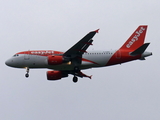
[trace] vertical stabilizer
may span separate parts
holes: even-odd
[[[131,51],[135,50],[144,44],[144,41],[147,29],[147,25],[142,25],[138,27],[134,32],[123,45],[120,49],[121,50],[126,50]]]

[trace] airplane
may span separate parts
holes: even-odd
[[[52,81],[59,80],[64,77],[68,77],[69,74],[73,75],[73,82],[77,83],[79,77],[84,78],[82,77],[87,77],[91,79],[92,76],[89,76],[81,72],[81,70],[92,68],[103,67],[119,64],[135,60],[145,60],[145,57],[153,55],[152,54],[152,52],[149,52],[145,51],[150,43],[144,43],[146,33],[147,29],[147,25],[140,25],[133,33],[128,39],[118,50],[102,51],[86,51],[89,46],[92,45],[93,39],[92,39],[96,33],[98,33],[99,29],[92,31],[85,36],[68,50],[64,52],[59,51],[47,50],[32,50],[20,52],[15,54],[9,59],[5,62],[6,65],[11,67],[20,68],[25,68],[26,72],[25,77],[28,78],[29,76],[29,69],[40,68],[47,68],[52,70],[48,71],[47,72],[47,79]]]

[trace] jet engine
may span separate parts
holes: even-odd
[[[48,56],[48,65],[57,65],[61,64],[65,62],[63,56],[55,56],[52,55]]]
[[[60,71],[47,71],[47,79],[50,80],[58,80],[64,77],[68,77],[68,74],[64,72]]]

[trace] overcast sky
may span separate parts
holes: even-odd
[[[160,0],[105,0],[68,0],[64,1],[60,0],[0,0],[0,52],[1,56],[0,63],[1,71],[0,88],[0,119],[3,120],[83,120],[160,120],[160,81],[159,64],[160,58],[159,54],[160,38]],[[73,83],[71,74],[68,78],[61,79],[60,81],[47,81],[46,74],[47,69],[38,69],[30,70],[30,76],[27,80],[24,76],[25,74],[25,69],[17,69],[8,67],[5,65],[5,61],[17,52],[28,50],[67,50],[90,31],[100,28],[99,33],[95,35],[93,45],[88,50],[102,50],[118,49],[128,38],[139,25],[148,25],[147,35],[145,41],[151,43],[147,50],[153,52],[153,56],[148,57],[145,61],[137,61],[109,67],[84,70],[83,72],[89,75],[93,75],[92,79],[84,78],[79,78],[78,84]]]

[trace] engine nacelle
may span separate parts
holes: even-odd
[[[64,61],[64,60],[63,56],[55,56],[51,55],[49,56],[48,57],[48,65],[58,65],[63,63]]]
[[[50,80],[58,80],[64,77],[68,77],[68,74],[61,71],[47,71],[47,79]]]

